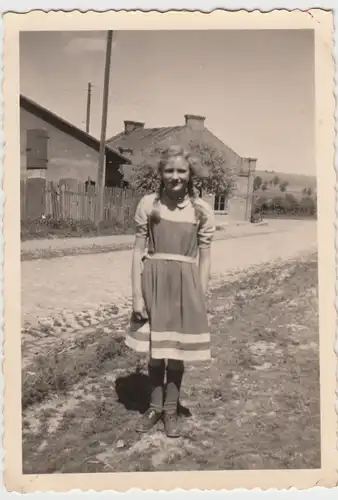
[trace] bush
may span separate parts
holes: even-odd
[[[83,377],[98,373],[104,369],[104,363],[120,356],[125,356],[128,350],[125,345],[123,337],[115,337],[110,334],[102,334],[96,339],[96,332],[93,336],[89,336],[71,345],[64,345],[61,341],[58,350],[48,352],[48,355],[40,355],[35,358],[33,364],[27,368],[22,370],[22,408],[24,409],[42,401],[55,395],[60,395],[65,393],[74,385],[80,381]]]
[[[317,210],[316,202],[315,201],[312,197],[308,196],[304,196],[300,201],[300,211],[307,214],[311,215],[315,215]]]
[[[257,211],[261,211],[263,215],[281,215],[281,214],[297,216],[315,216],[317,211],[316,200],[314,197],[304,196],[299,200],[292,193],[287,193],[284,195],[279,195],[269,198],[263,195],[258,197],[254,197],[253,204],[253,215]]]
[[[260,176],[256,176],[254,179],[253,185],[253,189],[254,191],[258,191],[261,187],[263,182],[262,178]]]

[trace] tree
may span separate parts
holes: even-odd
[[[305,195],[310,196],[313,194],[313,191],[311,187],[307,187],[309,188],[304,188],[302,193]]]
[[[264,191],[268,189],[268,186],[267,181],[264,181],[261,187],[262,190]]]
[[[195,158],[195,165],[201,176],[194,178],[194,187],[200,194],[204,191],[211,194],[222,194],[228,197],[231,195],[236,186],[237,173],[235,164],[230,164],[221,152],[205,143],[201,143],[194,141],[190,141],[189,148]],[[152,148],[142,152],[142,159],[139,165],[133,169],[133,173],[130,182],[132,188],[143,193],[156,191],[159,186],[159,177],[157,173],[157,167],[162,148]]]
[[[287,186],[290,184],[286,181],[285,181],[281,183],[280,186],[280,190],[281,192],[285,192],[287,188]]]
[[[142,194],[153,192],[159,189],[159,179],[156,168],[159,157],[161,153],[161,148],[153,148],[148,150],[142,151],[142,157],[138,166],[133,166],[131,176],[128,180],[131,187],[135,190]]]
[[[302,212],[304,212],[309,215],[315,215],[317,210],[316,203],[314,199],[308,196],[304,197],[300,200],[300,208]]]
[[[263,181],[261,177],[260,176],[256,176],[253,183],[253,189],[254,191],[258,191],[259,190],[261,186]]]
[[[296,213],[299,211],[299,202],[297,198],[292,194],[290,193],[286,193],[285,198],[285,208],[287,212],[295,214]]]
[[[272,184],[275,186],[279,185],[280,181],[280,178],[276,175],[275,175],[272,180]]]

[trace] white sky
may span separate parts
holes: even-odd
[[[170,126],[184,124],[184,113],[201,114],[207,117],[205,125],[225,143],[241,155],[258,158],[257,169],[300,174],[315,175],[314,122],[314,44],[312,31],[264,30],[204,31],[114,31],[111,72],[107,138],[121,131],[125,119],[144,121],[148,127]],[[99,138],[102,107],[102,94],[105,52],[105,32],[25,32],[21,34],[20,69],[21,92],[25,95],[81,128],[85,128],[87,85],[90,80],[93,85],[90,133]]]

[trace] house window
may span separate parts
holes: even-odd
[[[214,210],[217,211],[226,211],[227,209],[227,199],[226,195],[222,194],[218,195],[215,195],[214,206]]]

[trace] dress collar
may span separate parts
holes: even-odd
[[[190,201],[190,198],[188,194],[186,196],[177,203],[176,202],[176,206],[181,209],[182,209],[189,205]],[[166,195],[165,193],[164,195],[164,201],[167,201],[169,205],[170,204],[173,203]]]
[[[186,195],[183,200],[182,200],[176,205],[180,208],[185,208],[190,202],[190,197],[187,195]]]

